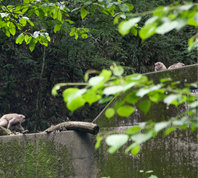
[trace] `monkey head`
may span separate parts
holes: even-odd
[[[166,66],[162,63],[161,62],[157,62],[156,64],[155,62],[155,71],[157,71],[166,70]]]
[[[25,122],[25,116],[21,114],[20,114],[17,116],[21,118],[21,123]]]

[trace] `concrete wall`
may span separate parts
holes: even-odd
[[[135,157],[129,153],[125,156],[124,152],[124,148],[113,155],[108,155],[108,148],[103,140],[100,147],[97,151],[94,148],[96,137],[83,132],[67,131],[59,133],[41,134],[42,133],[13,136],[0,136],[0,178],[13,178],[17,177],[24,178],[32,177],[39,178],[49,177],[74,178],[97,178],[110,176],[112,178],[140,178],[145,177],[138,171],[142,169],[146,171],[151,170],[160,178],[166,177],[167,178],[195,178],[198,174],[197,168],[198,166],[198,156],[197,151],[198,148],[197,131],[193,134],[188,130],[184,131],[178,130],[167,137],[160,135],[154,140],[151,140],[141,146],[140,154]],[[97,120],[100,127],[100,131],[99,135],[105,137],[111,134],[118,133],[122,133],[128,128],[133,125],[151,118],[156,121],[160,121],[176,114],[186,109],[185,105],[180,108],[168,108],[162,103],[157,105],[153,105],[151,110],[146,117],[137,110],[129,119],[118,117],[108,120],[103,115]],[[192,65],[179,69],[145,74],[156,82],[161,78],[170,77],[181,82],[181,88],[185,82],[193,82],[198,81],[198,65]],[[118,100],[123,99],[120,96]]]
[[[13,136],[0,136],[0,178],[12,178],[16,177],[25,178],[31,177],[40,178],[57,177],[66,178],[64,177],[73,178],[94,178],[96,174],[96,168],[94,165],[94,143],[89,134],[81,132],[69,131],[63,131],[65,132],[58,133],[42,134],[40,133],[36,134],[32,134]]]

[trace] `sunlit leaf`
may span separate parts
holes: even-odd
[[[101,99],[101,96],[97,94],[91,90],[90,90],[84,94],[83,93],[83,97],[86,101],[87,103],[88,101],[89,105],[91,105],[100,99]]]
[[[115,135],[111,135],[106,138],[106,141],[107,145],[111,146],[109,149],[109,151],[111,154],[118,150],[118,149],[126,143],[127,143],[128,139],[128,135],[124,134],[113,134]]]
[[[29,44],[29,48],[31,52],[34,50],[36,42],[38,42],[36,40],[32,38]]]
[[[138,144],[144,143],[145,142],[151,138],[152,138],[152,132],[148,132],[146,133],[139,133],[132,136],[131,137],[132,140]]]
[[[132,27],[136,25],[136,23],[138,23],[141,19],[141,17],[135,17],[137,18],[133,18],[127,21],[124,21],[119,24],[118,29],[121,34],[124,35],[128,34],[131,28]]]
[[[146,115],[149,110],[151,105],[151,101],[149,100],[145,100],[141,101],[139,105],[138,105],[141,111],[143,111],[145,115]]]
[[[74,93],[69,96],[68,95],[67,102],[69,105],[74,99],[75,101],[75,99],[80,97],[81,101],[82,99],[84,103],[85,102],[84,98],[81,96],[88,90],[84,88],[82,89],[80,89]]]
[[[126,105],[122,106],[117,109],[117,113],[121,116],[124,117],[128,117],[134,112],[134,108],[131,106]]]
[[[166,22],[160,26],[158,28],[157,26],[156,33],[160,34],[164,34],[171,31],[172,30],[178,27],[179,23],[177,21],[174,21],[170,22]]]
[[[131,29],[131,33],[135,36],[137,36],[138,29],[137,31],[136,27],[133,26]]]
[[[136,145],[131,151],[131,154],[135,156],[136,155],[139,153],[140,149],[140,145]]]
[[[96,141],[97,141],[95,145],[95,149],[98,149],[102,140],[103,140],[103,137],[97,135],[96,137]]]
[[[166,103],[168,105],[173,104],[177,106],[178,104],[177,100],[180,100],[182,96],[180,95],[182,94],[172,94],[168,96],[164,99],[164,103]]]
[[[108,108],[105,112],[105,116],[109,119],[113,117],[115,113],[115,110],[112,108]]]
[[[104,69],[103,69],[101,73],[100,72],[99,76],[103,76],[105,81],[109,79],[111,77],[112,73],[111,71]]]
[[[167,127],[170,123],[171,122],[159,122],[161,123],[156,123],[154,127],[154,129],[157,133],[158,132]]]
[[[136,133],[140,131],[140,127],[138,126],[132,126],[131,128],[126,130],[125,133],[128,134],[132,134]]]
[[[84,97],[74,97],[75,99],[72,98],[69,103],[68,101],[67,104],[67,108],[71,111],[73,112],[74,111],[84,105],[86,101],[82,98]]]
[[[113,95],[119,92],[123,91],[124,87],[121,85],[117,86],[119,85],[115,86],[108,87],[103,90],[103,94],[108,95],[106,96],[110,95]]]
[[[104,79],[104,77],[102,76],[96,76],[91,78],[90,78],[88,82],[91,86],[95,86],[100,84],[100,81],[101,83]]]
[[[136,92],[132,92],[128,94],[125,98],[128,103],[135,105],[140,98],[141,97],[136,96]]]
[[[83,19],[87,16],[88,12],[86,9],[82,8],[80,10],[82,20]]]
[[[72,94],[78,91],[80,89],[76,88],[67,88],[69,89],[65,89],[62,94],[65,102],[68,102],[68,97]]]
[[[14,24],[11,22],[10,21],[9,29],[10,33],[14,36],[16,32],[16,28]]]
[[[22,44],[22,43],[24,39],[24,34],[22,32],[16,39],[16,44]]]

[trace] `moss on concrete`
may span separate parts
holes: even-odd
[[[0,145],[0,178],[26,178],[39,177],[48,178],[53,177],[51,178],[67,177],[73,174],[73,168],[71,160],[71,156],[68,152],[67,147],[61,144],[57,145],[51,140],[47,141],[40,138],[38,142],[30,140],[23,142],[17,142],[15,139],[5,143],[1,142]]]

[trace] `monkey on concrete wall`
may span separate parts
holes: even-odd
[[[11,133],[10,129],[13,127],[17,127],[20,131],[24,131],[24,129],[21,125],[21,123],[25,122],[25,116],[21,114],[13,113],[9,114],[7,114],[3,115],[0,119],[0,126],[7,127],[7,128]]]
[[[165,65],[161,62],[157,62],[156,64],[155,62],[155,71],[159,71],[166,70],[167,69]]]
[[[179,62],[179,63],[174,64],[168,67],[168,69],[179,68],[185,66],[185,64]]]

